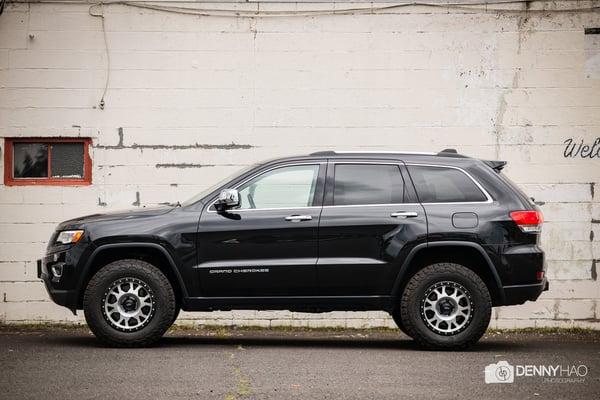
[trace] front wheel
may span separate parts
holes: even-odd
[[[129,259],[112,262],[100,269],[91,279],[84,293],[83,307],[86,320],[90,328],[96,337],[105,344],[118,347],[141,347],[151,345],[160,339],[173,322],[176,316],[176,301],[173,289],[168,279],[157,267],[140,260]]]
[[[492,305],[489,290],[480,277],[471,270],[461,265],[450,263],[437,263],[426,267],[416,273],[409,281],[402,295],[400,307],[400,314],[404,327],[409,335],[415,339],[422,346],[427,348],[457,350],[466,348],[477,342],[485,332],[490,322]]]

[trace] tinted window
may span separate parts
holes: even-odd
[[[51,151],[52,155],[51,162],[51,169],[52,177],[71,178],[79,178],[83,177],[84,169],[84,143],[56,143],[51,145]]]
[[[420,201],[424,203],[449,202],[463,202],[486,201],[487,199],[485,195],[467,175],[461,171],[453,168],[417,166],[409,166],[409,171],[417,192]]]
[[[275,169],[262,174],[241,186],[239,190],[241,204],[240,209],[275,208],[291,208],[311,206],[315,192],[319,167],[318,165],[302,165],[298,166],[292,166]]]
[[[13,174],[14,178],[33,178],[48,177],[48,146],[44,143],[16,143],[13,145],[14,149],[14,157],[13,161],[14,165]]]
[[[335,166],[334,191],[334,205],[390,204],[397,203],[402,203],[404,198],[404,183],[398,165],[352,164],[339,164]]]

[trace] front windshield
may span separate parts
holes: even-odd
[[[227,182],[231,181],[240,176],[244,174],[257,166],[259,164],[252,164],[242,169],[237,171],[207,188],[186,201],[182,203],[182,206],[186,206],[197,202],[203,198],[207,196],[212,192],[221,186],[225,185]]]

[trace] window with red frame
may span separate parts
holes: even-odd
[[[87,185],[91,183],[91,159],[89,155],[89,147],[92,139],[86,138],[5,138],[5,173],[4,180],[6,185]]]

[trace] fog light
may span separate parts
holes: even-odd
[[[63,267],[62,263],[60,263],[52,266],[51,269],[53,277],[59,279],[62,277],[63,271]]]

